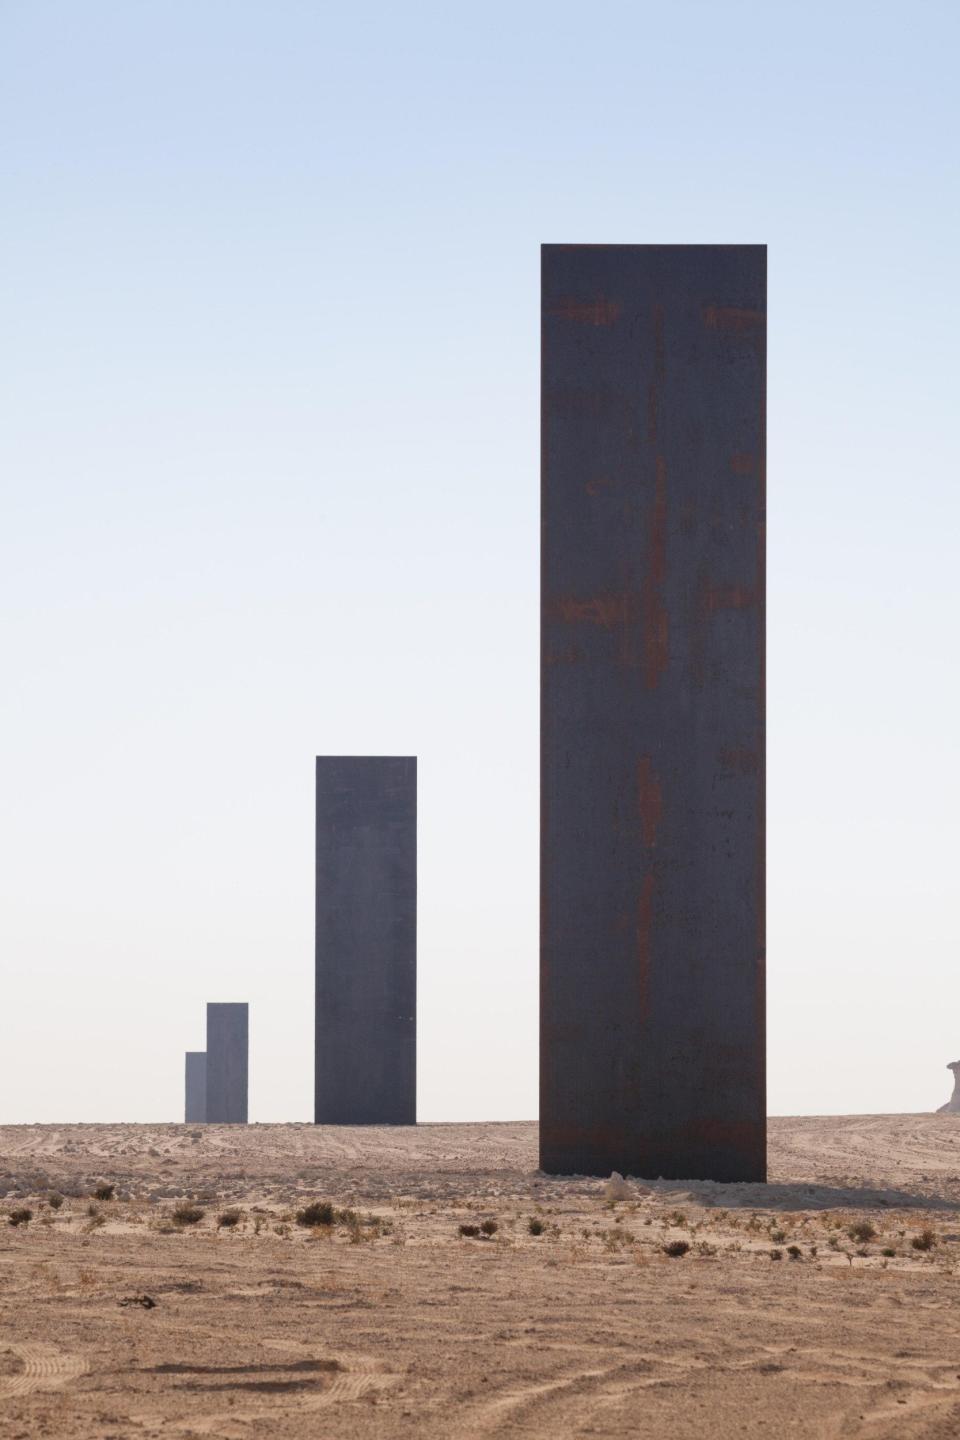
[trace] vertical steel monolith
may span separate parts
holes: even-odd
[[[210,1122],[246,1124],[248,1117],[248,1080],[249,1008],[247,1003],[207,1003],[206,1119]]]
[[[206,1068],[207,1059],[206,1052],[185,1052],[185,1123],[197,1122],[201,1123],[206,1121]]]
[[[321,1124],[414,1124],[416,1120],[416,985],[417,769],[415,757],[318,757],[316,764],[316,945],[315,1120]]]
[[[541,1165],[548,1173],[626,1174],[743,1182],[765,1179],[764,855],[765,851],[765,407],[766,253],[765,246],[548,246],[542,254]]]

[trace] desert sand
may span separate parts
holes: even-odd
[[[0,1434],[4,1437],[261,1437],[704,1436],[956,1437],[960,1429],[960,1117],[948,1115],[773,1119],[770,1131],[771,1182],[767,1187],[631,1181],[625,1200],[612,1201],[603,1181],[538,1175],[535,1124],[426,1125],[413,1129],[320,1129],[309,1126],[84,1125],[0,1127]],[[316,1200],[350,1212],[331,1225],[302,1226],[295,1215]],[[458,1233],[485,1220],[498,1226],[489,1238]],[[114,1199],[90,1199],[102,1183],[116,1186]],[[185,1198],[194,1203],[191,1222],[174,1216]],[[9,1215],[25,1208],[33,1218],[10,1225]],[[680,1240],[690,1248],[673,1257],[664,1248]],[[238,1209],[236,1224],[217,1224],[225,1211]]]

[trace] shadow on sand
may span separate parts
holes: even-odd
[[[707,1206],[730,1209],[761,1208],[788,1211],[817,1211],[869,1207],[926,1209],[960,1214],[960,1200],[919,1189],[899,1189],[858,1185],[834,1186],[813,1182],[753,1184],[723,1184],[693,1181],[673,1182],[659,1180],[645,1183],[655,1193],[675,1193],[680,1186],[694,1199]]]

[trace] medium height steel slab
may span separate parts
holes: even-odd
[[[248,1120],[249,1018],[249,1008],[246,1002],[209,1002],[206,1008],[207,1021],[206,1072],[206,1117],[207,1122],[246,1124]]]
[[[753,1181],[765,1179],[765,812],[765,423],[766,251],[764,246],[549,246],[542,256],[541,1166],[546,1172]]]
[[[315,1119],[318,1124],[416,1124],[417,770],[416,757],[318,757],[316,764],[316,1014]]]

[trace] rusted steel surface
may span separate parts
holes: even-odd
[[[315,1121],[324,1124],[412,1124],[416,1123],[417,766],[416,757],[318,757],[316,764],[316,956]]]
[[[764,662],[766,249],[762,246],[545,246],[542,272],[541,1165],[548,1172],[751,1181],[765,1179],[765,723]]]

